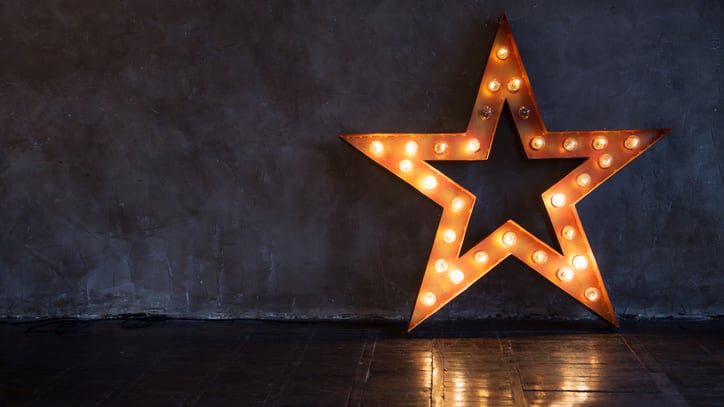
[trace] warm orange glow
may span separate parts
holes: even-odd
[[[405,151],[408,156],[413,156],[417,153],[418,147],[417,141],[411,140],[405,144]]]
[[[520,89],[522,81],[518,78],[514,78],[507,83],[507,89],[511,92],[516,92]]]
[[[443,237],[442,237],[444,242],[450,244],[455,242],[457,237],[457,235],[455,231],[451,229],[448,229],[443,232]]]
[[[639,145],[640,140],[638,136],[633,135],[628,137],[624,140],[624,144],[625,148],[631,150],[637,148]]]
[[[576,183],[581,187],[584,187],[589,186],[591,182],[591,178],[589,174],[585,173],[581,173],[576,179]]]
[[[488,254],[484,251],[476,251],[473,258],[476,263],[485,263],[487,262],[489,257]]]
[[[588,260],[585,256],[581,255],[577,255],[572,258],[572,264],[575,269],[580,270],[586,269],[588,266]]]
[[[496,52],[496,55],[498,59],[503,60],[507,59],[509,55],[509,51],[507,47],[499,47]]]
[[[370,143],[370,151],[375,155],[380,155],[383,153],[384,149],[383,143],[381,141],[375,140]]]
[[[557,276],[560,280],[564,282],[568,282],[572,280],[574,276],[574,270],[567,266],[562,266],[564,267],[559,268],[557,272]]]
[[[532,139],[530,143],[531,147],[535,150],[539,150],[545,146],[545,140],[542,136],[537,136]]]
[[[530,83],[506,19],[502,17],[466,130],[462,132],[434,134],[383,133],[342,136],[344,140],[424,194],[442,207],[442,215],[409,325],[411,330],[460,294],[474,282],[483,277],[508,256],[515,256],[592,311],[612,324],[618,324],[591,247],[576,210],[576,204],[610,177],[658,141],[668,131],[663,129],[566,132],[550,132],[546,128],[532,92]],[[494,133],[506,101],[510,108],[525,153],[529,159],[547,159],[586,158],[583,163],[541,194],[553,228],[556,232],[561,252],[552,248],[512,220],[505,222],[465,253],[460,253],[476,197],[429,164],[429,160],[485,160],[489,156]],[[500,92],[504,82],[507,92]],[[599,222],[610,221],[602,217]]]
[[[591,287],[585,290],[584,294],[586,298],[590,301],[596,301],[600,298],[600,293],[598,289]]]
[[[609,154],[602,154],[599,158],[598,163],[601,168],[605,169],[610,167],[613,163],[613,157]]]
[[[421,301],[424,305],[428,306],[432,306],[436,303],[437,299],[435,294],[431,292],[425,292],[421,297]]]
[[[562,235],[565,239],[570,240],[574,238],[576,234],[576,230],[575,227],[568,225],[563,228],[561,232]]]
[[[593,148],[596,150],[601,150],[605,148],[608,144],[608,140],[604,137],[600,136],[601,137],[595,137],[592,143]]]
[[[479,151],[481,146],[479,140],[475,138],[473,138],[468,141],[467,146],[467,150],[474,153]]]
[[[464,279],[464,274],[460,269],[456,269],[452,271],[451,272],[449,277],[451,282],[455,284],[460,284]]]
[[[406,174],[411,172],[413,167],[413,165],[411,161],[407,159],[402,159],[399,164],[399,171]]]
[[[434,266],[436,271],[440,273],[445,273],[448,269],[448,262],[444,259],[439,259],[435,261]]]
[[[465,205],[465,201],[461,198],[460,197],[456,197],[451,200],[451,205],[453,209],[457,211],[461,210],[464,206]]]
[[[531,257],[534,262],[540,264],[547,262],[548,258],[548,256],[546,252],[542,250],[536,250],[532,255]]]
[[[424,189],[429,191],[434,189],[437,187],[438,183],[437,179],[433,176],[426,176],[423,180],[423,187]]]
[[[559,208],[565,205],[566,203],[566,196],[562,193],[556,193],[552,195],[551,200],[551,205],[554,207]]]

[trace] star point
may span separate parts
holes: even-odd
[[[409,332],[464,291],[509,256],[514,256],[582,304],[614,326],[618,323],[597,264],[576,209],[575,204],[660,139],[669,130],[663,129],[597,131],[550,132],[546,129],[534,97],[531,86],[505,15],[502,15],[467,127],[463,133],[380,133],[344,135],[340,137],[361,152],[412,186],[442,207],[442,214],[409,324]],[[509,106],[526,155],[528,159],[558,158],[562,159],[585,158],[584,162],[542,193],[541,197],[561,250],[556,250],[512,220],[506,221],[465,253],[460,253],[476,198],[473,194],[431,165],[427,161],[464,161],[488,159],[496,129],[505,103]]]

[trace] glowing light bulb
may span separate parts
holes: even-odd
[[[535,150],[539,150],[545,146],[545,139],[540,136],[536,136],[531,139],[530,144],[531,148]]]
[[[503,234],[502,239],[503,244],[507,246],[510,246],[516,243],[517,237],[515,233],[513,232],[507,232]]]
[[[434,264],[434,266],[435,270],[439,273],[443,273],[447,271],[448,269],[448,262],[444,259],[437,259]]]
[[[403,173],[409,173],[412,171],[413,165],[411,161],[407,159],[404,159],[399,162],[399,170]]]
[[[487,84],[488,89],[492,92],[496,92],[500,89],[501,85],[501,83],[496,79],[492,79],[494,80],[489,81],[488,86]]]
[[[564,238],[568,240],[572,240],[575,236],[576,232],[575,228],[569,225],[562,228],[561,234]]]
[[[487,262],[489,257],[486,251],[478,251],[476,252],[475,252],[473,257],[475,262],[478,263],[485,263]]]
[[[418,147],[418,143],[412,140],[409,140],[405,145],[405,151],[408,156],[413,156],[417,153]]]
[[[588,265],[588,260],[585,256],[581,255],[577,255],[572,258],[572,264],[574,268],[578,270],[582,270],[586,268]]]
[[[455,211],[462,209],[464,206],[465,201],[461,198],[460,197],[456,197],[451,200],[451,206]]]
[[[552,206],[559,208],[565,205],[567,200],[565,195],[562,193],[554,193],[551,197],[550,201]]]
[[[514,78],[507,83],[507,89],[511,92],[516,92],[520,89],[522,81],[518,78]]]
[[[436,295],[433,293],[428,291],[424,293],[421,297],[421,301],[423,304],[427,306],[431,306],[435,304],[437,300]]]
[[[604,168],[608,168],[612,166],[613,162],[613,157],[609,154],[603,154],[598,158],[598,163],[599,167]]]
[[[582,173],[577,176],[576,181],[577,185],[581,187],[585,187],[589,185],[591,182],[591,176],[586,173]]]
[[[456,284],[460,284],[464,279],[464,274],[461,270],[457,269],[451,271],[449,277],[452,283]]]
[[[490,118],[491,117],[493,112],[491,107],[490,106],[486,106],[480,111],[479,116],[482,120],[486,120]]]
[[[595,150],[600,150],[606,147],[608,143],[608,141],[605,137],[601,136],[593,139],[592,146]]]
[[[447,143],[443,142],[437,142],[433,147],[434,152],[438,155],[442,155],[443,154],[448,150],[448,146]]]
[[[384,146],[382,142],[378,140],[373,140],[370,144],[369,148],[371,153],[375,155],[381,155],[384,151]]]
[[[480,150],[480,142],[477,138],[472,138],[468,140],[467,145],[467,150],[470,152],[476,152]]]
[[[509,51],[507,47],[501,47],[496,50],[496,55],[498,59],[503,60],[507,59],[509,55]]]
[[[559,269],[558,269],[556,274],[559,280],[567,282],[572,280],[574,276],[574,271],[570,267],[564,266]]]
[[[430,176],[426,176],[423,180],[423,188],[426,190],[432,190],[436,188],[438,184],[437,180],[434,176],[428,175]]]
[[[538,250],[534,251],[531,257],[534,262],[538,264],[542,264],[548,261],[548,256],[546,252],[542,250]]]
[[[575,150],[578,146],[578,143],[576,139],[572,138],[569,137],[564,140],[562,145],[565,150],[570,152]]]
[[[448,229],[443,232],[442,240],[446,243],[450,244],[456,241],[457,235],[455,231],[451,229]]]
[[[640,141],[639,137],[635,135],[630,135],[632,136],[629,136],[625,139],[624,144],[625,148],[630,150],[638,147],[640,143]]]
[[[596,288],[590,287],[585,290],[584,294],[586,298],[590,301],[597,301],[600,297],[600,293],[598,289]]]

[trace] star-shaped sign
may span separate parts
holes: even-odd
[[[341,135],[344,140],[415,188],[442,207],[442,214],[409,325],[410,331],[448,303],[510,255],[516,257],[609,323],[619,326],[597,264],[576,209],[576,203],[660,139],[669,129],[556,132],[548,132],[536,104],[530,83],[506,18],[502,15],[466,132],[427,134],[391,133]],[[497,125],[506,100],[510,109],[528,159],[571,158],[587,158],[584,162],[542,193],[542,198],[562,252],[551,247],[512,220],[508,220],[465,253],[460,253],[476,197],[426,161],[443,160],[487,160]]]

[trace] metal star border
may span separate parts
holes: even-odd
[[[548,132],[536,103],[531,86],[507,20],[504,14],[500,21],[467,129],[464,133],[416,134],[408,133],[382,133],[341,135],[342,139],[440,205],[443,211],[407,331],[412,330],[511,255],[516,257],[599,316],[616,327],[618,323],[593,253],[575,207],[576,203],[651,146],[670,130],[664,129],[558,132]],[[494,135],[505,101],[509,106],[528,159],[561,158],[587,158],[584,162],[544,192],[542,198],[562,251],[555,250],[512,220],[508,220],[464,254],[460,253],[476,197],[425,161],[448,160],[487,160]]]

